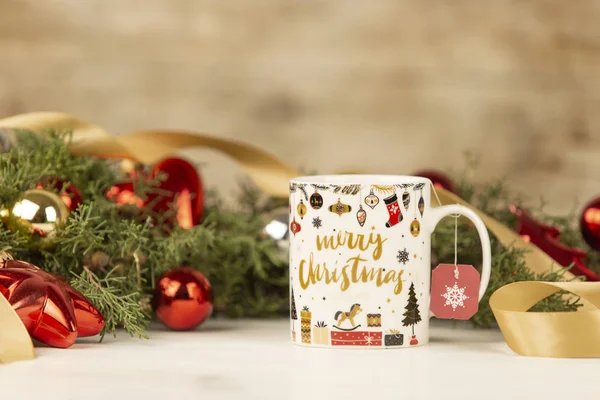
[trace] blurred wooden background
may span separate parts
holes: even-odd
[[[563,1],[397,0],[362,1],[256,0],[201,1],[189,0],[0,0],[0,117],[30,111],[53,110],[71,113],[119,133],[146,128],[187,128],[254,143],[301,168],[317,172],[355,171],[408,174],[423,167],[461,169],[464,163],[463,151],[470,150],[482,158],[475,179],[507,176],[514,188],[535,197],[544,195],[553,210],[566,212],[600,192],[600,2],[596,0]],[[218,155],[190,150],[185,154],[207,163],[203,173],[209,185],[231,192],[242,173],[233,163]]]

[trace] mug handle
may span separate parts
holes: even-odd
[[[475,226],[478,232],[482,247],[482,268],[479,293],[479,301],[481,300],[488,286],[491,272],[491,245],[487,229],[481,218],[474,212],[470,209],[464,206],[456,204],[457,205],[450,205],[442,206],[431,209],[430,213],[432,214],[430,220],[431,226],[430,233],[434,231],[435,228],[441,219],[446,216],[457,214],[464,216],[471,220]]]

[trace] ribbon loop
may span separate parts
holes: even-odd
[[[592,282],[550,282],[526,281],[512,283],[497,290],[490,298],[490,306],[507,343],[512,350],[521,355],[541,357],[600,357],[600,305],[600,285]],[[573,312],[526,312],[534,305],[541,300],[561,290],[565,290],[580,296],[583,300],[587,300],[592,306],[584,310]]]

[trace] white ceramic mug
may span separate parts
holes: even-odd
[[[431,181],[423,177],[372,175],[301,176],[290,181],[290,276],[291,326],[293,342],[300,345],[323,347],[398,348],[429,343],[429,327],[431,234],[442,217],[454,214],[460,214],[470,219],[478,231],[483,250],[483,264],[479,292],[479,301],[485,292],[489,281],[491,257],[489,237],[484,223],[472,210],[459,205],[430,208]]]

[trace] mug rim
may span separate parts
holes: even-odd
[[[421,176],[399,175],[373,174],[335,174],[331,175],[321,175],[301,176],[290,179],[290,183],[303,184],[315,184],[350,185],[354,184],[358,185],[367,185],[371,184],[376,185],[386,185],[420,183],[431,183],[430,179]]]

